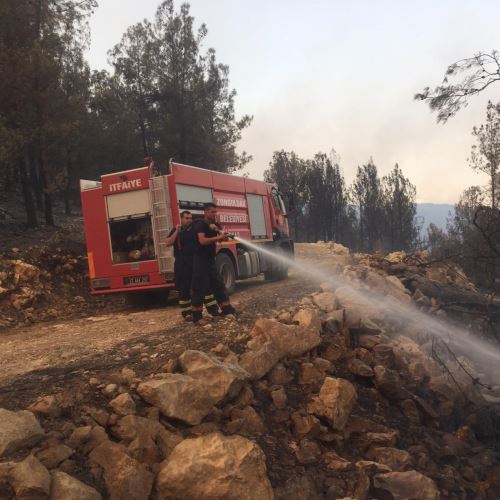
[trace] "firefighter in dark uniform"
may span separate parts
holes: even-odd
[[[231,304],[225,290],[225,285],[217,269],[215,260],[216,254],[216,243],[228,240],[228,235],[217,226],[216,221],[216,205],[213,203],[206,203],[204,209],[204,218],[196,222],[194,230],[198,239],[198,246],[195,252],[193,263],[192,294],[192,300],[193,322],[197,323],[202,319],[203,299],[205,294],[212,292],[216,302],[220,308],[222,315],[234,314],[235,310]]]
[[[182,316],[186,319],[190,319],[192,314],[191,301],[191,290],[193,267],[193,260],[194,254],[198,246],[197,236],[194,230],[192,216],[191,212],[184,210],[181,214],[181,224],[171,230],[166,240],[167,246],[173,246],[175,259],[174,268],[175,286],[179,293],[179,304]],[[219,315],[218,307],[213,295],[209,295],[208,290],[204,298],[207,311],[212,315]]]

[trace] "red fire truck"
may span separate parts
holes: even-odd
[[[227,231],[242,239],[282,253],[293,254],[294,246],[289,234],[285,208],[282,196],[275,185],[264,182],[171,162],[163,173],[151,162],[146,162],[146,166],[101,176],[101,181],[80,181],[84,227],[87,247],[91,294],[103,294],[115,292],[150,291],[173,288],[173,250],[164,243],[168,233],[180,220],[180,211],[189,210],[195,219],[203,216],[203,203],[214,201],[218,207],[218,223]],[[218,244],[217,264],[229,293],[234,290],[236,280],[254,277],[262,273],[270,280],[285,279],[288,274],[288,268],[240,241],[231,240]]]

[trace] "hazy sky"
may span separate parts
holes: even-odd
[[[315,0],[306,1],[284,0],[190,0],[191,12],[198,24],[204,21],[209,29],[204,48],[215,47],[219,61],[229,65],[231,86],[237,90],[236,109],[239,115],[247,113],[255,116],[252,125],[244,133],[239,148],[253,155],[253,161],[247,169],[253,178],[261,178],[275,149],[295,150],[301,157],[312,157],[317,151],[328,152],[333,148],[341,155],[341,165],[348,181],[352,181],[357,166],[372,156],[382,176],[397,162],[417,187],[418,202],[454,203],[465,187],[474,184],[486,184],[487,178],[470,170],[467,160],[473,140],[470,129],[483,121],[487,99],[498,100],[500,96],[500,83],[482,96],[474,98],[467,107],[445,125],[438,124],[426,105],[413,101],[413,95],[425,86],[439,83],[448,64],[482,50],[500,49],[500,1],[471,1]],[[160,0],[99,0],[100,5],[91,20],[92,42],[88,57],[91,67],[98,69],[107,67],[107,52],[120,38],[127,27],[145,18],[152,18]]]

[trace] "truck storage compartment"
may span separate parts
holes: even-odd
[[[155,254],[154,243],[152,237],[152,226],[150,214],[140,214],[135,216],[129,216],[126,218],[113,219],[108,221],[109,225],[113,264],[120,264],[124,263],[151,260],[155,259]]]

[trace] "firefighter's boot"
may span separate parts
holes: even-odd
[[[220,314],[219,308],[216,300],[213,294],[209,295],[204,296],[204,303],[208,313],[212,316],[215,317],[215,316],[219,316]]]
[[[191,321],[193,314],[191,310],[184,310],[180,312],[184,320],[189,321]]]
[[[193,323],[197,324],[203,319],[202,312],[203,311],[193,311],[192,314],[192,319]]]
[[[192,316],[192,309],[191,300],[189,299],[179,299],[179,306],[181,310],[181,314],[184,319],[186,320],[190,320]]]
[[[226,304],[228,305],[222,305],[221,308],[221,315],[225,316],[230,315],[234,315],[236,314],[236,310],[235,309],[231,304]]]

